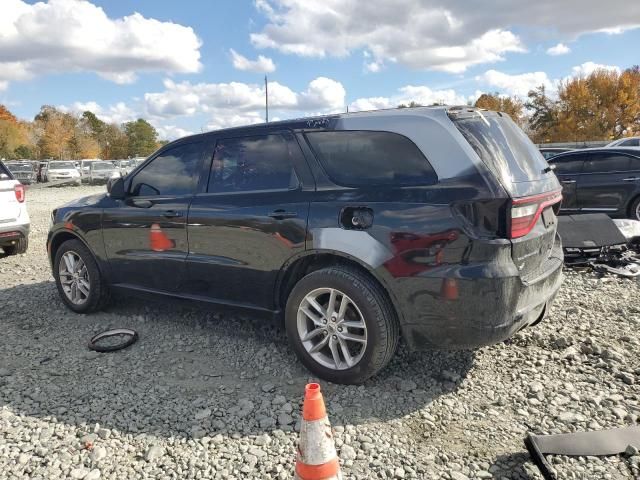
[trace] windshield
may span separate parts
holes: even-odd
[[[9,164],[7,165],[9,169],[13,172],[15,172],[22,171],[20,172],[26,171],[30,172],[33,170],[31,165],[29,164],[24,163],[22,164]]]
[[[81,164],[81,168],[86,169],[90,168],[90,167],[92,164],[98,162],[96,161],[82,161]]]
[[[94,170],[112,170],[116,168],[112,165],[113,164],[108,163],[95,163],[90,166]]]
[[[481,159],[487,166],[502,182],[506,189],[513,183],[526,182],[541,179],[546,174],[545,169],[549,167],[543,156],[522,130],[505,114],[501,114],[494,112],[481,112],[475,111],[454,112],[449,114],[453,122]]]
[[[66,169],[74,169],[76,168],[74,163],[72,162],[59,162],[53,163],[53,162],[49,164],[49,170]]]

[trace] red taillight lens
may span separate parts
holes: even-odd
[[[562,197],[560,190],[548,193],[526,197],[519,198],[512,200],[510,222],[510,239],[518,238],[527,235],[534,227],[544,209],[561,201]]]
[[[24,185],[20,184],[16,184],[14,187],[14,191],[16,199],[19,203],[23,203],[25,200],[26,195],[25,193],[25,189]]]

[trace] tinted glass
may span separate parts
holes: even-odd
[[[273,190],[285,190],[298,187],[298,182],[293,167],[288,144],[281,135],[263,135],[258,136],[224,139],[217,142],[209,178],[208,192],[227,192]]]
[[[29,164],[24,163],[20,164],[13,163],[9,164],[8,163],[8,168],[13,172],[18,172],[18,171],[22,172],[27,171],[32,171],[33,167]]]
[[[335,183],[346,186],[391,185],[428,185],[437,182],[437,177],[432,167],[417,146],[409,139],[401,135],[388,132],[366,131],[332,131],[330,132],[315,132],[306,134],[308,140],[328,175]]]
[[[193,193],[197,183],[198,171],[202,154],[202,143],[191,143],[178,146],[165,151],[155,158],[139,172],[134,176],[130,189],[131,194],[139,196],[156,195],[185,195]]]
[[[608,155],[604,154],[598,154],[596,155],[590,155],[586,157],[583,171],[586,173],[605,172],[625,171],[629,170],[629,157],[623,155],[617,154]]]
[[[549,163],[556,166],[555,171],[556,174],[574,174],[581,173],[584,159],[582,155],[571,155],[553,159]]]
[[[12,178],[12,176],[10,172],[1,161],[0,163],[0,180],[4,180]]]
[[[525,182],[542,178],[548,165],[539,151],[522,130],[506,115],[500,116],[492,112],[480,113],[476,112],[470,115],[460,116],[452,116],[452,120],[468,142],[488,168],[502,181],[503,185],[507,188],[514,182]]]
[[[49,168],[50,170],[61,169],[75,169],[76,167],[74,163],[72,162],[53,162],[49,164]]]
[[[640,146],[640,139],[629,139],[631,140],[627,140],[621,143],[620,146],[631,147],[635,147]]]

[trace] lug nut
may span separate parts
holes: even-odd
[[[342,327],[338,327],[338,331],[341,332],[343,331],[343,328]]]
[[[337,335],[333,335],[332,337],[334,340],[337,339]]]

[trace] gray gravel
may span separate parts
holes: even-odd
[[[45,242],[51,207],[105,187],[84,187],[28,191],[28,206],[33,224],[28,254],[0,259],[0,318],[2,323],[0,357],[0,478],[60,479],[207,478],[292,478],[302,393],[309,376],[287,347],[283,329],[259,318],[134,299],[120,299],[104,313],[87,316],[72,314],[60,302],[46,261]],[[637,424],[640,413],[640,289],[637,281],[569,272],[550,317],[541,325],[520,333],[508,343],[474,352],[409,353],[402,348],[387,370],[361,387],[322,384],[346,478],[541,479],[521,443],[527,432],[557,433]],[[606,458],[552,458],[559,478],[616,479],[640,478],[638,448],[629,448],[626,456]],[[109,327],[129,327],[138,330],[141,341],[127,350],[109,354],[94,353],[85,348],[89,337]]]

